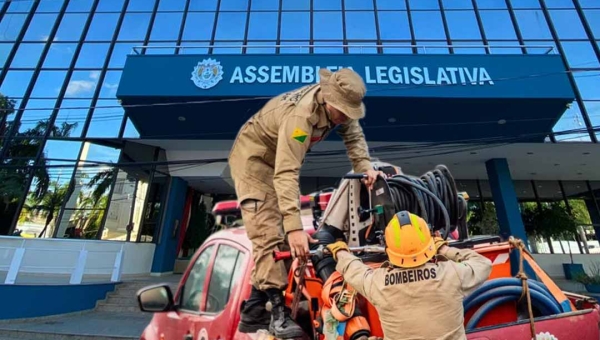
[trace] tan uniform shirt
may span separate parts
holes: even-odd
[[[270,100],[262,109],[249,119],[239,132],[229,157],[229,165],[233,179],[241,181],[257,191],[244,193],[238,199],[239,203],[247,198],[260,199],[264,198],[264,193],[275,191],[278,198],[279,208],[283,216],[283,227],[286,232],[303,229],[300,212],[299,193],[299,181],[300,169],[308,150],[327,136],[334,127],[327,118],[323,103],[319,85],[310,85],[278,96]],[[351,120],[339,127],[337,132],[342,138],[345,144],[348,156],[355,172],[364,172],[372,168],[367,146],[361,126],[357,120]]]
[[[443,340],[451,340],[466,339],[464,325],[463,298],[487,280],[491,272],[492,265],[490,260],[470,249],[449,248],[444,254],[450,261],[440,261],[436,264],[428,263],[418,268],[408,269],[382,267],[373,269],[362,263],[358,258],[347,252],[339,252],[336,269],[354,289],[371,302],[378,312],[385,340]]]

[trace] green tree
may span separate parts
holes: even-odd
[[[33,198],[35,203],[32,207],[31,211],[35,213],[40,213],[46,217],[45,226],[37,237],[42,237],[45,233],[48,227],[62,206],[67,194],[68,187],[68,183],[60,185],[55,180],[51,189],[47,190],[45,194],[40,199]]]

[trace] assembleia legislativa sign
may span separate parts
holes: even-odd
[[[391,84],[438,85],[451,84],[456,85],[460,84],[467,85],[495,85],[485,67],[439,67],[435,68],[412,66],[364,66],[363,70],[355,69],[362,76],[367,84]],[[243,68],[237,65],[232,73],[229,82],[233,84],[238,83],[269,83],[273,84],[288,83],[300,83],[305,84],[318,82],[319,78],[318,73],[320,66],[248,66]],[[334,71],[342,67],[329,67],[323,67]],[[354,70],[352,66],[346,67]]]
[[[485,67],[447,66],[443,67],[409,66],[366,66],[360,67],[340,66],[272,65],[260,65],[236,66],[230,71],[215,59],[206,59],[198,63],[194,68],[191,79],[197,87],[204,89],[212,88],[223,80],[227,81],[232,84],[311,84],[319,81],[318,69],[325,68],[334,71],[344,67],[353,69],[364,78],[365,83],[381,85],[391,84],[428,85],[462,85],[485,86],[494,85],[492,78]]]

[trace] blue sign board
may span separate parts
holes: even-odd
[[[555,55],[339,55],[252,55],[132,55],[128,56],[117,94],[118,98],[155,96],[162,97],[229,97],[272,96],[288,90],[319,81],[318,69],[325,67],[333,71],[343,67],[352,68],[362,76],[366,84],[368,97],[502,98],[572,98],[573,94],[560,56]]]

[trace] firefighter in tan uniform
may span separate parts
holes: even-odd
[[[247,234],[252,243],[255,267],[252,273],[252,292],[250,298],[243,302],[239,332],[250,333],[267,328],[276,338],[295,338],[303,335],[302,329],[290,318],[288,309],[284,306],[283,291],[287,286],[287,272],[283,262],[275,262],[272,256],[273,250],[281,250],[286,238],[293,257],[309,256],[309,243],[316,243],[303,229],[300,212],[299,174],[306,154],[312,146],[326,138],[333,128],[338,127],[337,133],[343,138],[354,172],[367,174],[366,185],[371,187],[379,173],[372,168],[368,149],[359,120],[365,116],[365,107],[362,101],[366,91],[362,78],[351,69],[341,69],[334,73],[326,69],[320,69],[320,83],[303,87],[274,97],[242,126],[232,148],[229,158],[229,166]],[[270,316],[265,307],[267,300],[272,303]]]
[[[374,269],[362,263],[360,259],[351,254],[345,242],[339,241],[327,246],[337,263],[336,270],[341,273],[349,286],[368,300],[378,311],[385,340],[410,339],[452,340],[465,339],[463,299],[487,280],[491,272],[492,264],[490,260],[470,249],[459,249],[447,246],[448,242],[439,237],[432,237],[428,226],[422,218],[403,210],[393,217],[386,227],[385,234],[386,252],[390,261],[379,268]],[[433,323],[431,316],[435,316]]]

